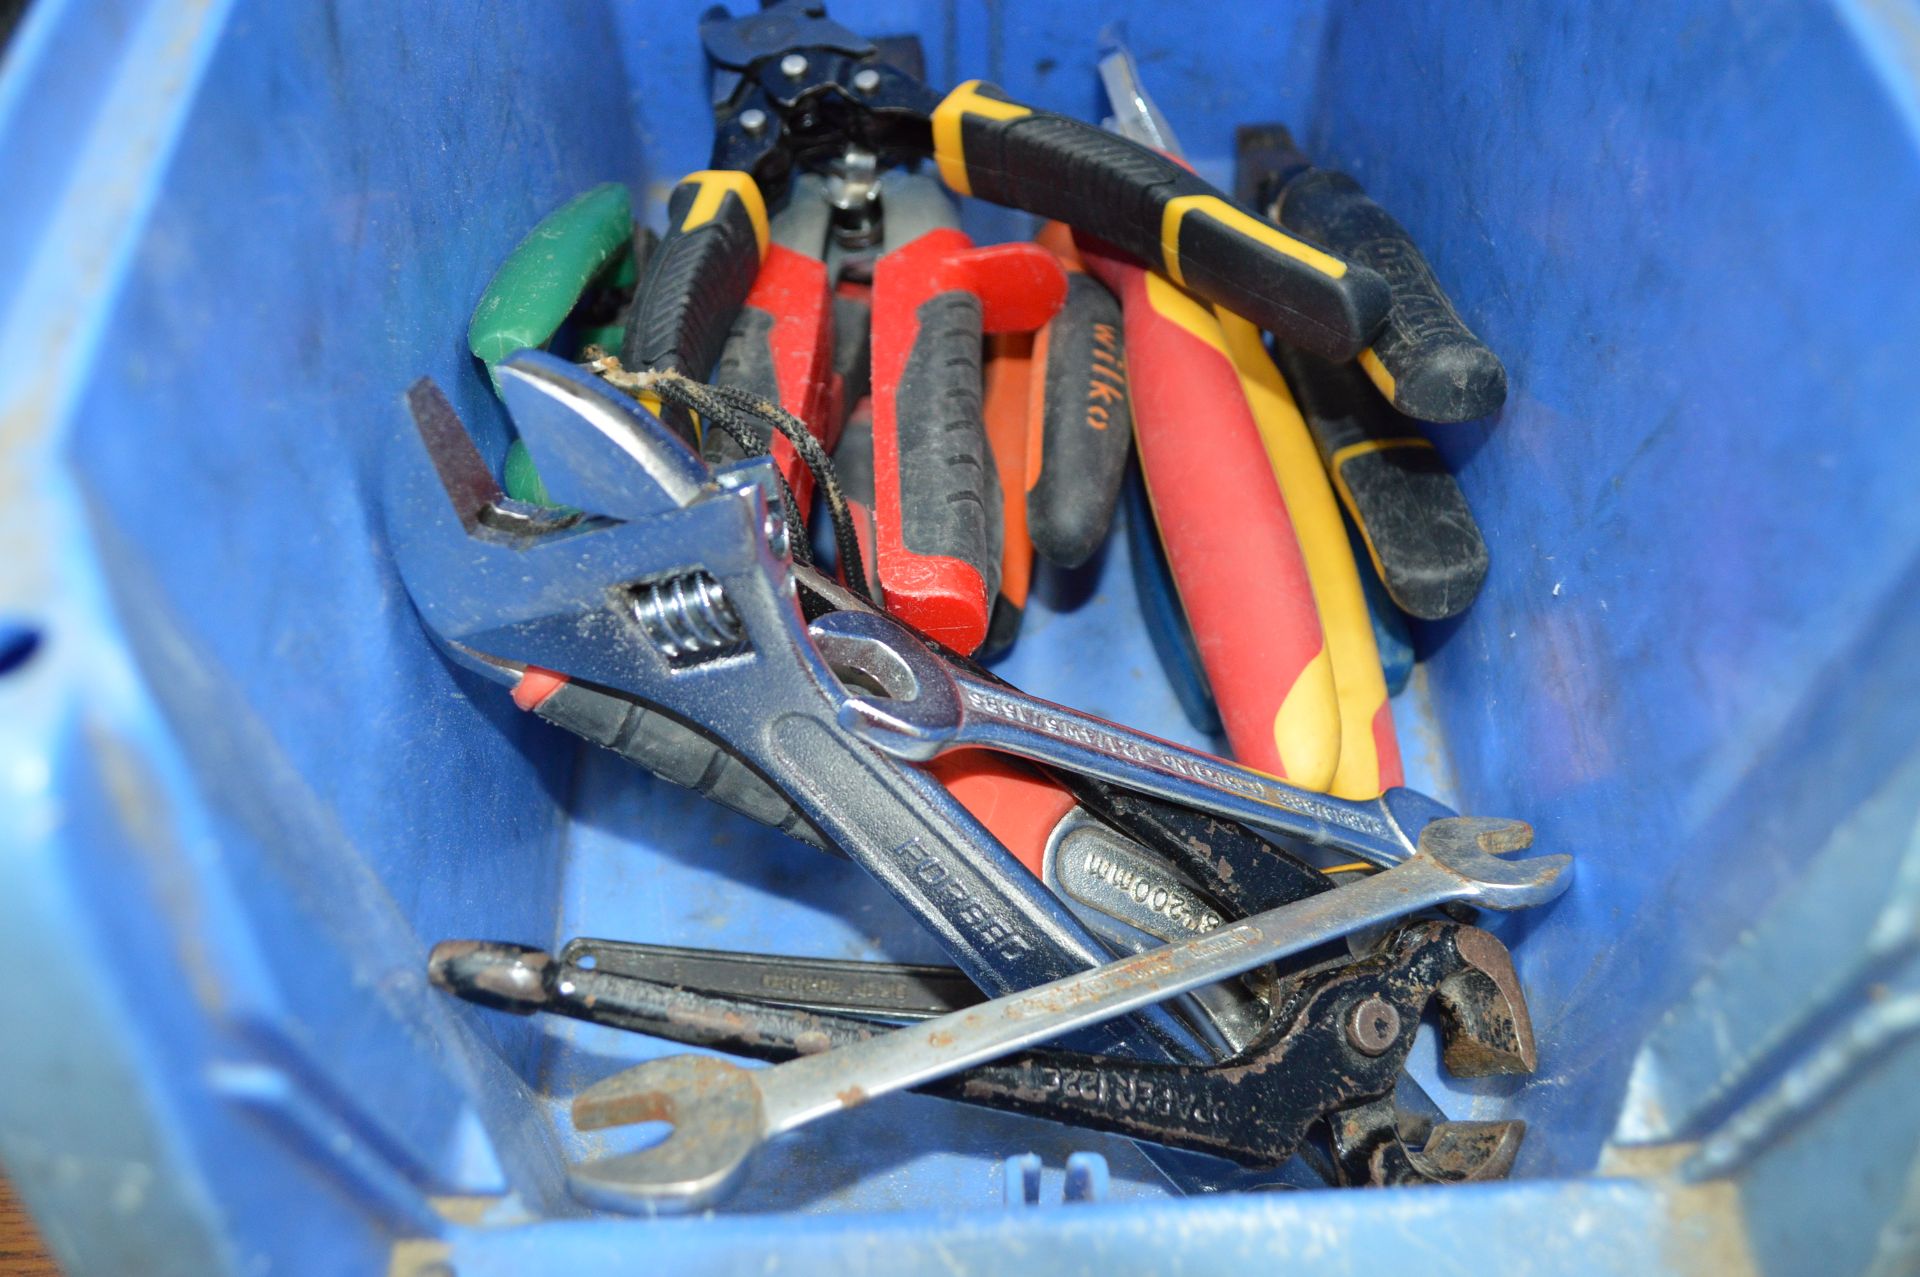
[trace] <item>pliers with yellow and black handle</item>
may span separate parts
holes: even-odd
[[[700,28],[712,72],[716,135],[710,167],[685,177],[669,198],[668,229],[640,285],[621,357],[629,370],[668,368],[705,380],[770,243],[768,205],[779,201],[791,174],[860,152],[874,155],[880,168],[930,157],[951,189],[1069,223],[1135,255],[1203,297],[1332,360],[1350,359],[1366,346],[1384,321],[1391,297],[1380,275],[1285,232],[1166,157],[1081,121],[1024,106],[989,84],[970,80],[944,96],[882,57],[877,45],[828,19],[823,5],[805,0],[783,0],[744,18],[711,9]]]

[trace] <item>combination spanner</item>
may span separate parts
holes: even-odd
[[[581,1164],[569,1173],[574,1193],[592,1204],[618,1209],[685,1210],[712,1202],[735,1182],[755,1150],[769,1138],[880,1095],[934,1080],[1320,944],[1364,927],[1455,900],[1497,910],[1527,908],[1556,898],[1570,882],[1571,858],[1560,854],[1513,862],[1498,857],[1531,844],[1531,829],[1521,822],[1452,817],[1424,828],[1415,855],[1383,873],[1199,936],[841,1049],[754,1071],[705,1056],[675,1056],[649,1062],[590,1087],[575,1099],[576,1126],[664,1121],[673,1128],[663,1142],[637,1152]]]
[[[846,729],[903,760],[926,761],[949,749],[982,748],[1016,755],[1306,843],[1342,850],[1386,867],[1412,856],[1419,832],[1428,821],[1453,815],[1449,808],[1416,791],[1397,787],[1370,801],[1345,800],[1301,789],[1270,775],[1035,697],[941,659],[898,621],[878,613],[841,611],[818,618],[810,626],[815,643],[837,670],[852,671],[881,688],[884,695],[850,695],[840,714]]]
[[[1458,922],[1409,923],[1365,955],[1308,970],[1283,983],[1271,1022],[1245,1051],[1216,1066],[1157,1065],[1037,1048],[916,1088],[924,1093],[1213,1155],[1256,1169],[1276,1168],[1297,1151],[1312,1124],[1325,1120],[1330,1131],[1368,1130],[1374,1103],[1393,1097],[1424,1008],[1438,1000],[1447,1068],[1458,1076],[1530,1073],[1536,1063],[1530,1021],[1509,954],[1490,934]],[[579,965],[608,942],[572,941],[558,957],[524,945],[452,940],[436,946],[428,966],[433,983],[469,1001],[522,1014],[544,1011],[775,1063],[870,1039],[897,1027],[861,1013],[805,1010],[718,990]],[[1376,1143],[1405,1149],[1371,1160],[1344,1158],[1321,1168],[1329,1182],[1368,1184],[1499,1178],[1511,1167],[1525,1124],[1440,1122],[1414,1142],[1435,1148],[1436,1157],[1406,1148],[1395,1125]],[[786,972],[807,983],[810,961],[754,955],[764,971]],[[883,1007],[891,1009],[892,967],[875,963]],[[1474,1161],[1436,1156],[1443,1149],[1478,1151]],[[846,1001],[836,977],[824,989],[829,1001]],[[711,969],[697,962],[673,971],[698,977]],[[591,1123],[594,1107],[584,1100],[575,1110]],[[712,971],[734,986],[737,972]]]

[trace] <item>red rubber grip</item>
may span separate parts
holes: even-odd
[[[943,754],[927,764],[927,770],[1026,867],[1037,877],[1041,877],[1046,844],[1054,829],[1077,802],[1070,792],[1032,767],[1009,756],[982,749],[962,749]]]
[[[1340,739],[1337,703],[1310,579],[1267,454],[1214,317],[1205,306],[1109,247],[1084,238],[1079,245],[1087,270],[1108,285],[1122,301],[1136,446],[1168,561],[1234,752],[1242,762],[1310,788],[1325,789],[1337,765]]]
[[[1028,243],[975,248],[962,232],[941,227],[885,254],[875,265],[872,299],[873,452],[879,576],[888,610],[959,652],[972,653],[984,640],[999,577],[1002,533],[1000,482],[987,444],[981,406],[980,335],[1033,330],[1051,318],[1066,294],[1065,274],[1053,256]]]
[[[779,405],[800,418],[830,451],[838,434],[839,420],[833,409],[833,360],[832,295],[824,262],[776,243],[771,245],[742,309],[760,311],[770,317],[764,351],[738,351],[730,344],[727,353],[745,363],[743,385],[757,393],[775,392]],[[810,508],[814,478],[785,437],[776,432],[770,441],[770,454],[791,488],[804,515]]]

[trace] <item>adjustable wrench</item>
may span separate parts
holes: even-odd
[[[931,930],[965,972],[990,994],[1032,986],[1105,962],[1106,951],[936,780],[843,730],[838,720],[847,693],[809,639],[796,597],[773,463],[760,457],[713,471],[652,415],[585,372],[540,351],[522,351],[497,366],[503,398],[559,510],[507,500],[450,404],[430,382],[417,383],[407,396],[419,439],[389,471],[388,524],[402,578],[424,622],[450,655],[495,678],[503,667],[568,679],[621,694],[726,746],[712,756],[768,779],[809,825],[867,869]],[[1103,1031],[1086,1045],[1165,1061],[1208,1058],[1192,1031],[1156,1006],[1140,1020]]]
[[[1183,943],[1154,950],[849,1047],[752,1072],[710,1057],[677,1056],[651,1061],[590,1087],[575,1099],[575,1126],[590,1128],[662,1120],[674,1128],[664,1141],[641,1151],[578,1165],[569,1174],[574,1193],[589,1203],[614,1209],[681,1210],[703,1206],[728,1190],[761,1142],[878,1095],[927,1082],[1298,952],[1373,924],[1456,899],[1495,909],[1519,909],[1551,901],[1569,886],[1571,859],[1563,854],[1513,862],[1498,857],[1529,845],[1532,831],[1522,822],[1453,818],[1428,825],[1412,858],[1358,883],[1264,913]]]

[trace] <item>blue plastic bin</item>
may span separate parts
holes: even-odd
[[[1547,911],[1506,922],[1538,1022],[1543,1070],[1525,1082],[1458,1083],[1417,1065],[1452,1116],[1521,1115],[1531,1127],[1515,1181],[1450,1190],[1171,1197],[1132,1145],[1033,1121],[894,1096],[783,1141],[719,1215],[671,1222],[585,1215],[561,1190],[562,1161],[586,1151],[560,1106],[579,1084],[662,1048],[631,1036],[472,1010],[426,987],[425,949],[446,936],[552,943],[577,933],[828,955],[937,959],[937,950],[860,871],[765,833],[559,735],[443,662],[423,636],[390,564],[378,495],[406,384],[426,373],[496,439],[504,421],[463,344],[465,319],[495,264],[542,212],[596,181],[626,179],[648,200],[704,158],[709,135],[694,2],[513,5],[38,0],[11,41],[0,80],[0,820],[0,1159],[73,1273],[343,1273],[1104,1271],[1913,1272],[1920,1268],[1920,981],[1920,511],[1908,377],[1919,345],[1920,17],[1903,0],[1575,5],[1300,0],[1278,5],[835,3],[853,28],[921,33],[938,83],[982,74],[1037,104],[1097,119],[1096,31],[1122,18],[1150,85],[1203,171],[1224,178],[1235,123],[1287,120],[1321,159],[1353,172],[1417,234],[1469,321],[1506,357],[1514,393],[1497,420],[1436,432],[1487,532],[1493,573],[1466,617],[1416,634],[1425,663],[1396,708],[1414,779],[1471,811],[1525,817],[1580,865],[1574,892]],[[1007,675],[1037,691],[1180,738],[1188,732],[1138,625],[1120,537],[1090,573],[1043,579]],[[1084,1149],[1113,1167],[1105,1201],[1059,1206],[1065,1158]],[[1003,1206],[1005,1162],[1032,1151],[1045,1165],[1042,1208]],[[975,208],[977,235],[1022,234],[1022,218]]]

